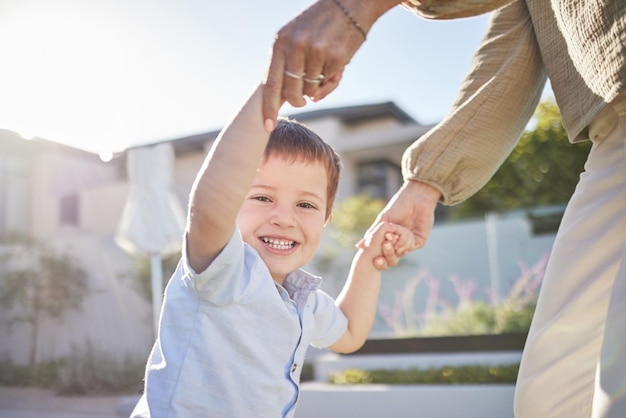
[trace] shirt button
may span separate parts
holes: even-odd
[[[297,369],[297,363],[295,363],[292,365],[291,372],[294,373],[295,373],[295,372]]]

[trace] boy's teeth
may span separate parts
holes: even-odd
[[[275,239],[264,237],[262,240],[271,247],[277,249],[284,249],[284,250],[292,248],[294,245],[294,241],[287,240],[281,239]]]

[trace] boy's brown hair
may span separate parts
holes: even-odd
[[[270,135],[268,143],[265,150],[264,157],[266,159],[274,155],[291,158],[294,161],[300,159],[306,162],[321,162],[325,166],[328,178],[327,191],[327,196],[326,219],[330,217],[337,190],[342,165],[340,157],[334,149],[311,130],[303,124],[297,121],[285,118],[279,118],[277,125]]]

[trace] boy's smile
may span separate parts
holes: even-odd
[[[253,183],[237,216],[237,224],[245,241],[255,249],[266,264],[275,281],[281,284],[287,274],[303,266],[310,261],[317,249],[326,220],[327,186],[327,173],[324,165],[319,162],[311,162],[274,155],[263,161],[255,176]]]
[[[287,239],[280,239],[265,237],[260,238],[268,247],[270,249],[278,251],[284,251],[292,249],[296,245],[295,241],[285,240]]]

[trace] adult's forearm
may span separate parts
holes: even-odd
[[[348,10],[350,14],[365,30],[367,32],[380,17],[394,7],[402,3],[402,0],[338,0]]]

